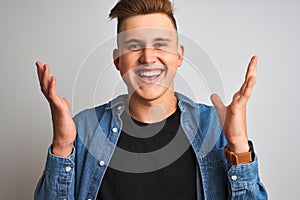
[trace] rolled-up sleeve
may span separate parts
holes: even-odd
[[[64,158],[56,156],[51,153],[51,146],[48,151],[45,169],[37,185],[34,196],[34,200],[43,200],[48,199],[46,200],[57,199],[74,199],[74,170],[75,166],[74,162],[75,156],[75,148],[73,148],[72,154],[68,158]]]
[[[254,161],[250,163],[239,165],[232,165],[228,173],[228,178],[230,183],[232,194],[232,198],[230,198],[234,200],[239,199],[244,199],[246,200],[251,199],[260,200],[264,200],[268,199],[268,196],[265,188],[261,182],[259,177],[258,166],[257,156],[255,155]]]

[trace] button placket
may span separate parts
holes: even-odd
[[[65,171],[68,172],[69,172],[73,169],[72,168],[71,166],[67,166],[66,168],[65,166]]]
[[[106,165],[105,164],[105,163],[102,159],[100,162],[99,160],[99,165],[102,166]]]
[[[113,129],[112,127],[112,132],[115,133],[119,130],[118,129],[114,127]]]
[[[235,175],[232,175],[231,178],[233,181],[237,180],[239,178]]]

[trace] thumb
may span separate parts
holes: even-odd
[[[224,109],[225,107],[225,106],[222,101],[220,97],[218,96],[220,95],[214,94],[213,93],[210,97],[211,100],[214,106],[215,106],[217,110]]]
[[[226,113],[226,107],[219,96],[220,95],[214,94],[213,93],[210,97],[210,98],[218,113],[218,115],[222,125],[224,124]]]

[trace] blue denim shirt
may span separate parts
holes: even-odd
[[[58,199],[77,199],[81,200],[90,199],[96,199],[98,192],[106,170],[109,164],[116,146],[122,127],[122,122],[120,118],[125,106],[124,101],[127,95],[121,95],[108,103],[94,108],[85,110],[81,112],[74,117],[74,121],[77,129],[77,135],[72,154],[67,158],[57,157],[51,153],[51,148],[49,148],[46,164],[43,174],[39,181],[33,198],[39,200]],[[236,166],[228,163],[224,156],[224,147],[227,143],[225,136],[220,125],[217,113],[214,107],[201,104],[197,104],[188,98],[181,94],[175,93],[178,100],[178,105],[181,111],[181,125],[196,155],[199,172],[197,174],[198,199],[219,200],[235,199],[236,200],[245,199],[254,200],[267,199],[267,193],[259,177],[257,155],[253,162]]]

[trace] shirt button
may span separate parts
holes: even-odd
[[[120,106],[116,109],[121,110],[122,108],[122,106]]]
[[[104,166],[105,164],[105,162],[101,160],[99,163],[100,166]]]
[[[231,179],[234,181],[238,179],[239,178],[235,175],[234,175],[230,177],[232,178]]]
[[[116,128],[112,128],[112,132],[115,133],[119,130]]]
[[[68,165],[65,169],[66,172],[70,172],[72,168],[69,166]]]

